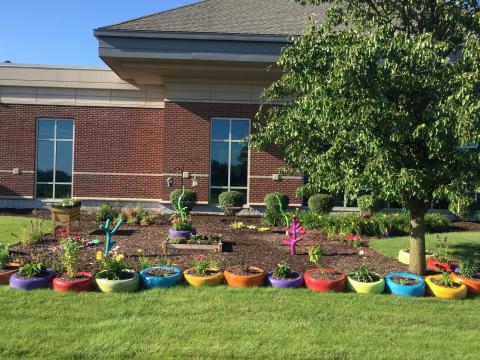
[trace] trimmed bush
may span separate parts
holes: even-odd
[[[110,219],[110,221],[114,221],[118,218],[120,211],[119,206],[114,204],[102,204],[99,208],[96,215],[97,219],[97,221],[101,222],[105,222],[106,220]]]
[[[369,194],[371,195],[363,195],[357,198],[357,204],[359,208],[362,212],[369,212],[374,213],[380,211],[382,206],[382,202],[377,196],[373,195]]]
[[[182,208],[186,208],[186,212],[187,214],[191,212],[197,200],[197,194],[193,191],[189,189],[185,189],[185,193],[183,198],[182,199],[181,204]],[[170,198],[171,204],[175,210],[179,211],[178,206],[178,200],[182,193],[182,189],[175,189],[177,190],[173,190],[170,194]]]
[[[228,191],[222,192],[219,196],[219,204],[227,216],[233,216],[235,213],[235,211],[232,211],[231,208],[240,207],[245,204],[245,197],[243,193],[236,191]]]
[[[313,212],[315,214],[327,214],[331,212],[334,206],[334,198],[332,195],[326,194],[318,194],[311,196],[308,200],[308,204],[309,210]]]
[[[266,210],[264,214],[263,223],[266,225],[273,227],[280,226],[284,226],[285,224],[284,223],[285,219],[283,215],[278,211],[274,210]]]
[[[286,194],[278,192],[275,192],[267,194],[266,195],[264,199],[265,206],[267,211],[270,210],[274,210],[278,212],[280,211],[280,208],[278,203],[277,196],[278,196],[283,207],[283,210],[286,211],[288,207],[289,203],[289,198]]]

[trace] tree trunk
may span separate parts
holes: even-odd
[[[410,236],[410,253],[409,272],[419,275],[424,275],[426,271],[425,244],[425,216],[427,212],[427,208],[422,206],[415,209],[410,212],[411,233]]]

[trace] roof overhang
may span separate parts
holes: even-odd
[[[284,35],[209,34],[205,33],[172,33],[133,31],[127,31],[96,29],[94,33],[99,42],[99,55],[110,68],[126,81],[147,85],[162,84],[170,77],[200,78],[243,79],[247,78],[261,82],[275,80],[279,75],[279,70],[274,67],[268,72],[266,68],[275,64],[282,50],[288,42],[288,37]]]

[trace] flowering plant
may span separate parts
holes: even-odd
[[[96,258],[100,263],[101,273],[98,275],[109,280],[118,280],[125,279],[125,271],[128,265],[123,254],[114,254],[110,256],[104,256],[100,250],[97,254]]]
[[[191,216],[185,216],[183,217],[178,214],[173,214],[170,218],[172,224],[172,228],[176,231],[191,231],[193,225]]]
[[[364,245],[364,241],[363,241],[361,236],[357,234],[350,233],[350,234],[345,235],[344,239],[346,240],[344,241],[351,243],[349,244],[355,248],[356,248],[360,247]]]
[[[193,266],[195,269],[196,273],[201,274],[205,274],[210,271],[211,272],[219,272],[223,270],[223,266],[222,262],[218,259],[213,258],[209,258],[204,255],[198,255],[194,257]]]

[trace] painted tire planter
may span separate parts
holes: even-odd
[[[393,294],[399,296],[413,296],[415,297],[424,296],[425,292],[426,286],[425,280],[421,277],[413,274],[402,272],[388,274],[386,278],[386,285],[388,290]],[[418,284],[410,285],[406,285],[400,284],[391,279],[395,277],[406,277],[414,279],[418,281]]]
[[[240,288],[249,287],[260,287],[264,285],[265,279],[265,271],[260,268],[252,266],[248,267],[255,270],[259,272],[257,274],[243,275],[239,275],[232,272],[237,266],[226,268],[224,274],[226,281],[229,286]]]
[[[224,275],[223,271],[219,272],[215,274],[205,276],[201,276],[193,275],[195,272],[195,268],[191,268],[184,271],[184,277],[188,284],[198,287],[201,286],[218,286],[222,284]]]
[[[8,265],[11,269],[3,271],[0,271],[0,285],[9,285],[11,276],[17,272],[19,268],[20,264],[15,263],[11,263]]]
[[[159,267],[153,267],[145,269],[140,272],[140,277],[143,283],[147,289],[154,288],[165,288],[172,287],[180,283],[182,279],[182,272],[179,268],[166,266],[161,266]],[[152,276],[147,274],[148,270],[149,271],[153,269],[171,270],[175,272],[174,275],[162,277],[158,276]]]
[[[93,274],[90,272],[80,272],[77,274],[85,276],[83,278],[72,280],[65,280],[60,276],[55,277],[52,283],[54,291],[67,292],[74,292],[89,291],[93,290],[94,280]]]
[[[451,262],[454,264],[452,265],[444,261],[438,261],[434,259],[436,258],[431,258],[427,263],[427,269],[431,271],[437,272],[441,272],[445,271],[449,272],[453,272],[456,267],[458,267],[458,261],[452,259]]]
[[[318,269],[309,269],[304,275],[306,287],[314,291],[321,292],[343,292],[346,290],[347,276],[342,273],[340,279],[335,280],[331,280],[317,279],[311,276],[312,273],[318,271]],[[333,273],[337,272],[336,270],[327,268],[323,270],[326,272]]]
[[[191,231],[185,230],[174,230],[173,228],[169,228],[169,238],[174,239],[172,238],[182,237],[186,239],[186,240],[190,239],[190,236],[196,234],[196,230],[194,227]]]
[[[30,278],[18,278],[17,274],[13,274],[10,278],[10,287],[21,290],[26,290],[45,289],[49,288],[51,284],[53,279],[55,278],[56,274],[53,270],[47,270],[47,274],[41,277],[29,279]]]
[[[381,278],[378,281],[370,283],[365,283],[357,281],[351,278],[352,277],[347,277],[347,282],[349,290],[350,290],[359,294],[382,294],[385,289],[385,279],[378,275]]]
[[[432,279],[438,279],[442,275],[434,275],[430,276],[426,276],[425,280],[428,288],[428,292],[436,297],[444,299],[463,299],[467,297],[467,288],[464,284],[460,284],[460,287],[456,288],[449,288],[438,285],[432,282]]]
[[[473,278],[466,278],[452,272],[451,277],[454,281],[464,284],[467,288],[467,291],[472,294],[476,295],[480,295],[480,273],[473,275],[477,277]]]
[[[281,288],[298,288],[303,287],[303,281],[304,283],[303,275],[299,272],[292,271],[293,278],[283,279],[278,279],[274,277],[273,278],[273,273],[271,272],[266,273],[266,283],[274,287]]]
[[[404,249],[401,249],[398,254],[398,261],[404,264],[409,265],[410,261],[410,253]],[[434,258],[434,255],[428,254],[424,257],[426,258],[426,262],[427,264],[430,260]]]
[[[123,280],[110,280],[103,278],[99,278],[102,272],[96,275],[95,281],[97,285],[101,292],[108,293],[112,293],[133,292],[137,291],[139,287],[140,279],[138,273],[132,270],[124,270],[131,274],[132,278]]]

